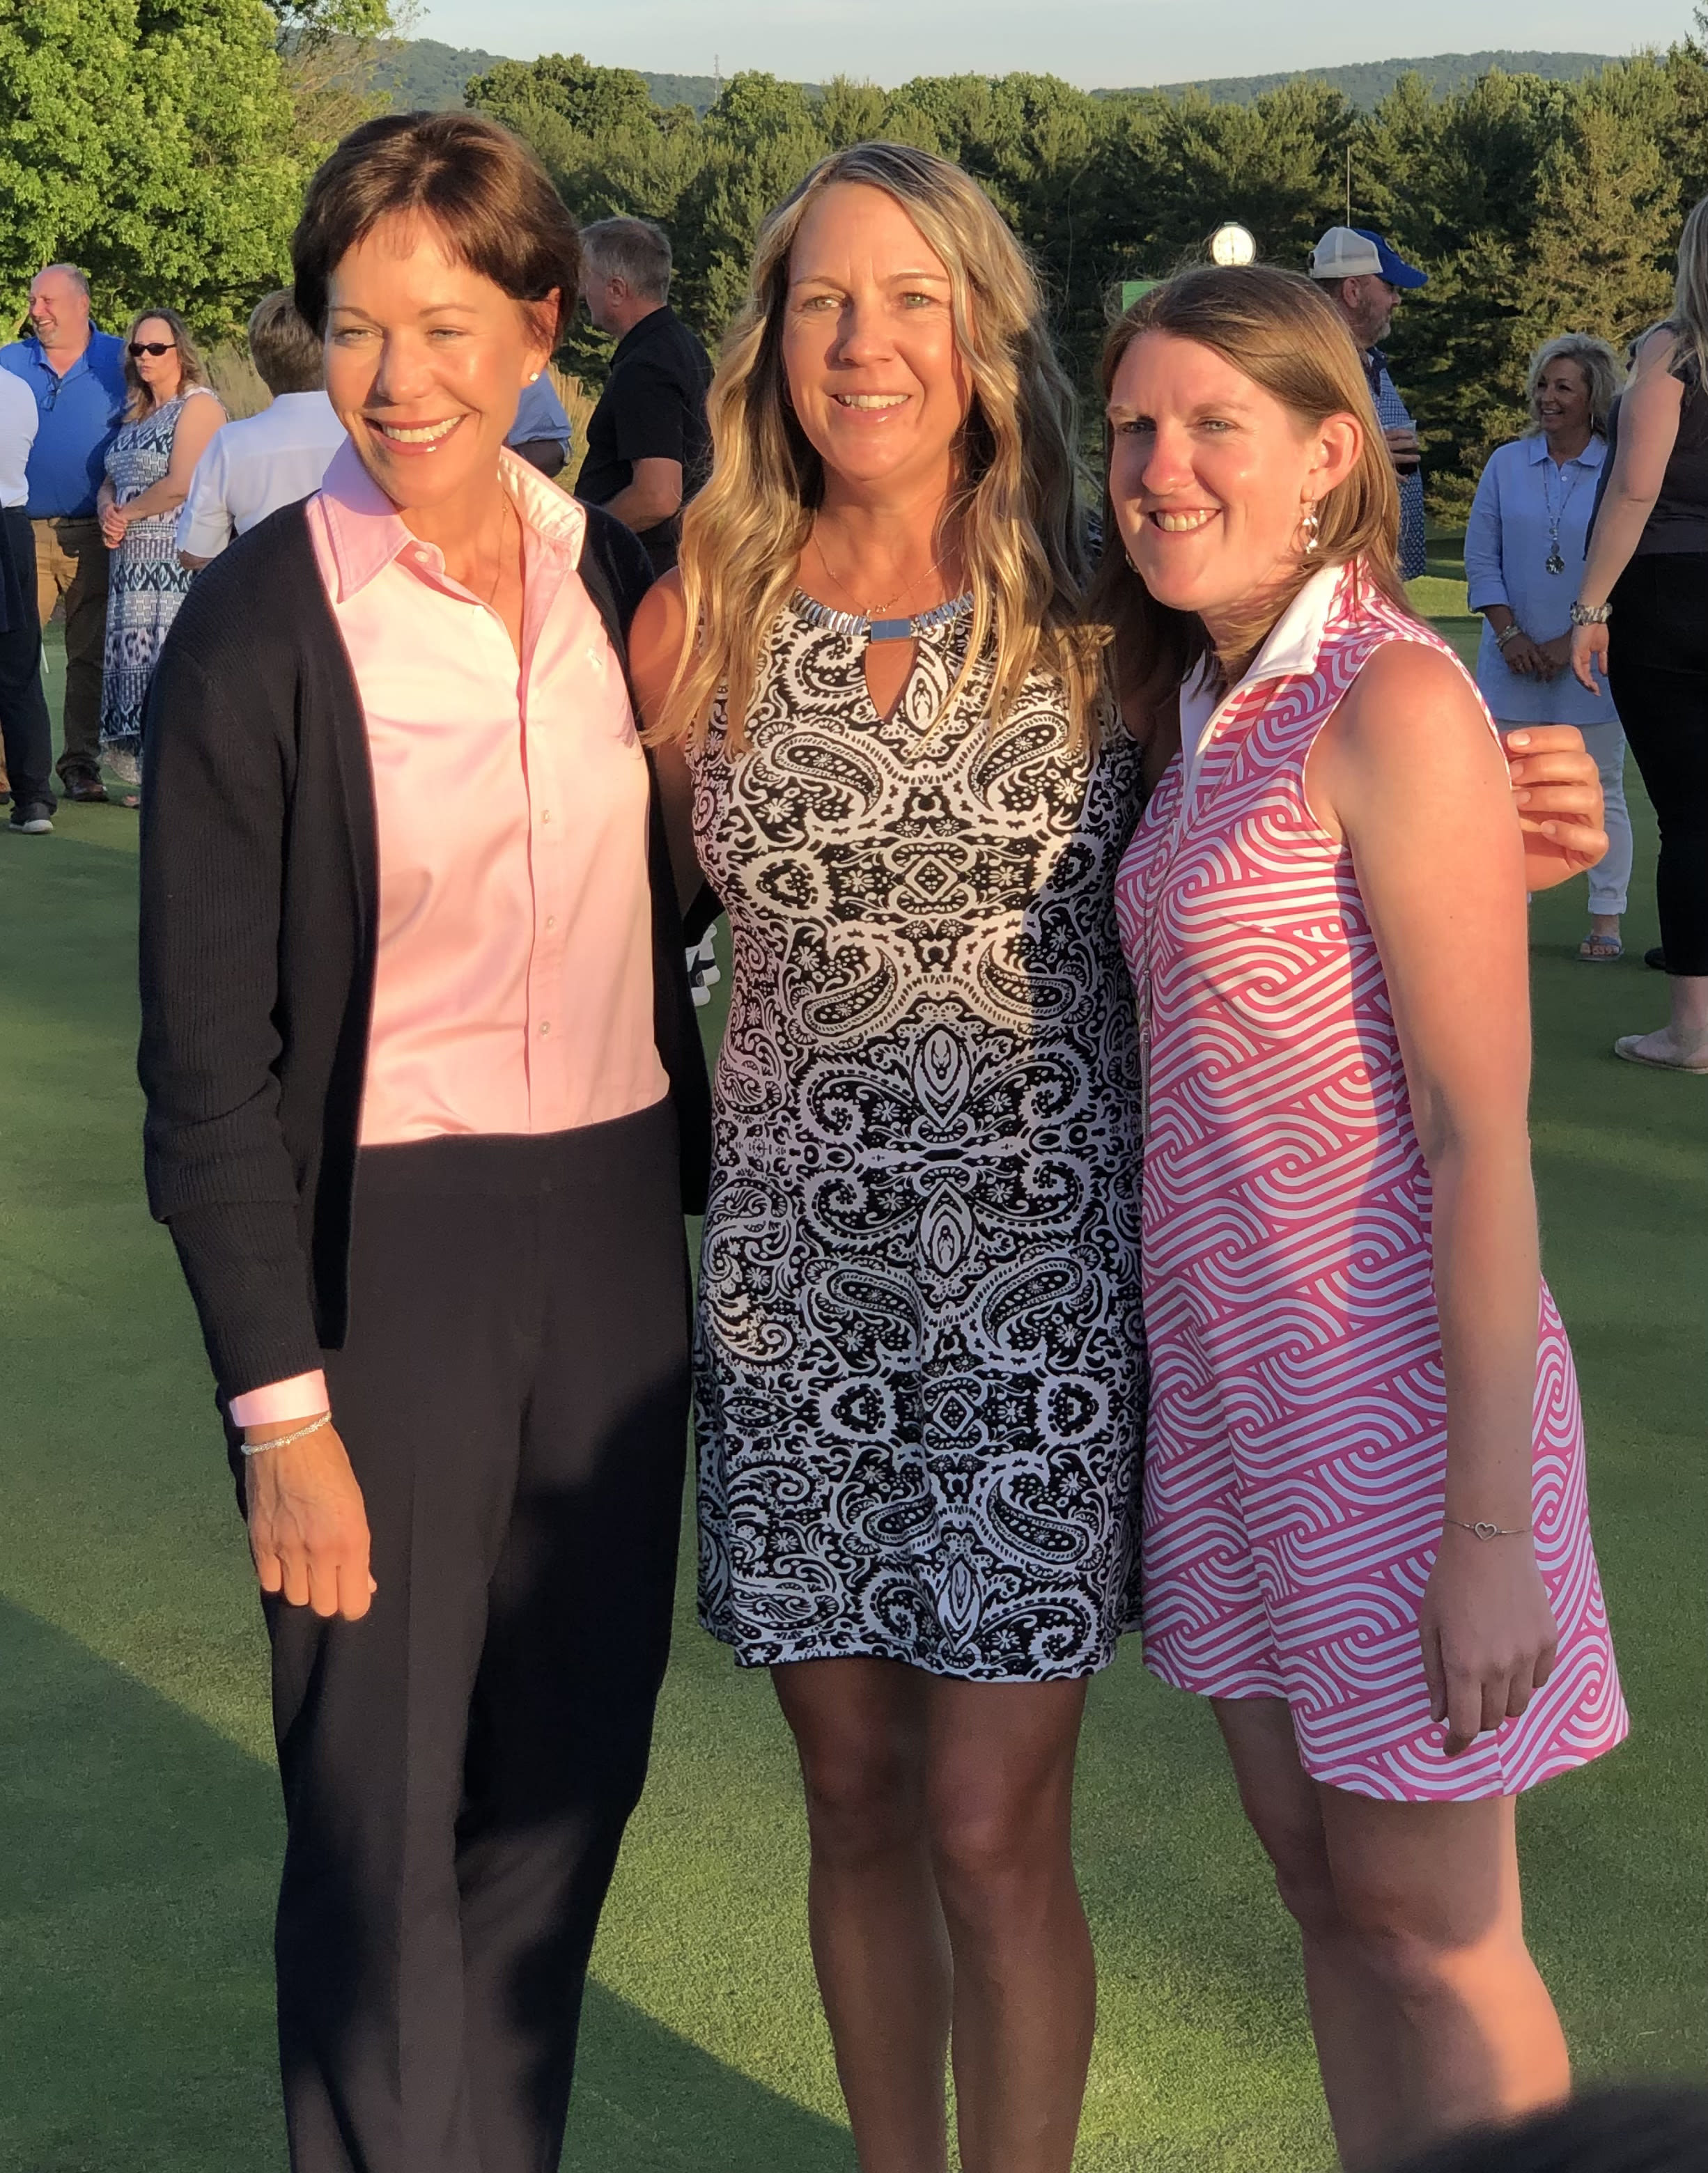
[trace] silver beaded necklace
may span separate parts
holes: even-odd
[[[1561,524],[1571,496],[1582,472],[1575,458],[1571,464],[1574,471],[1569,481],[1564,480],[1564,488],[1559,505],[1556,510],[1549,472],[1556,465],[1551,453],[1545,454],[1543,466],[1543,493],[1549,516],[1550,547],[1545,563],[1545,570],[1553,576],[1565,571],[1565,561],[1560,549],[1559,540]]]
[[[865,636],[870,643],[913,640],[970,614],[975,599],[970,591],[911,617],[880,617],[835,610],[797,589],[793,600],[795,607],[811,626],[848,637]]]

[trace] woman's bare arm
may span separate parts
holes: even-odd
[[[175,510],[186,497],[195,467],[215,433],[228,419],[221,402],[210,393],[187,400],[176,429],[166,475],[117,510],[125,525],[139,519],[158,518]]]
[[[665,698],[689,637],[679,577],[673,570],[651,586],[637,610],[629,634],[630,670],[645,730],[656,731],[662,717]],[[680,907],[685,914],[705,884],[692,835],[692,783],[678,741],[654,740],[651,751]]]
[[[1682,410],[1684,385],[1670,372],[1677,343],[1674,334],[1663,329],[1649,335],[1640,351],[1636,375],[1620,402],[1618,449],[1591,541],[1577,600],[1591,609],[1603,606],[1634,555],[1661,489],[1677,438]],[[1604,675],[1609,637],[1605,625],[1574,628],[1571,663],[1579,681],[1595,693],[1597,665]]]
[[[1392,645],[1374,657],[1324,731],[1307,764],[1307,785],[1320,820],[1347,841],[1388,983],[1416,1130],[1432,1181],[1435,1281],[1446,1374],[1448,1432],[1446,1519],[1420,1624],[1436,1717],[1447,1722],[1449,1755],[1522,1707],[1552,1665],[1555,1629],[1528,1536],[1481,1541],[1459,1526],[1484,1520],[1516,1533],[1531,1525],[1532,1423],[1538,1315],[1538,1245],[1527,1129],[1530,1043],[1524,855],[1501,753],[1472,693],[1448,661],[1419,647]]]

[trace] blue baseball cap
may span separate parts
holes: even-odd
[[[1427,275],[1400,257],[1376,230],[1336,225],[1324,234],[1313,251],[1310,269],[1312,278],[1334,280],[1365,276],[1378,276],[1398,289],[1417,289],[1427,283]]]

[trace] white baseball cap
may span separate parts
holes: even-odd
[[[1318,280],[1338,280],[1364,276],[1377,276],[1397,288],[1417,288],[1426,283],[1427,275],[1403,260],[1377,232],[1342,225],[1330,228],[1318,241],[1311,256],[1310,275]]]

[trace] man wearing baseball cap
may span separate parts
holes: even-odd
[[[1379,341],[1386,334],[1403,291],[1424,287],[1427,276],[1399,256],[1380,235],[1370,229],[1337,225],[1326,231],[1313,251],[1310,272],[1340,310],[1363,356],[1372,396],[1399,478],[1401,505],[1399,555],[1402,577],[1409,580],[1425,570],[1425,545],[1420,445],[1413,421],[1392,383]]]

